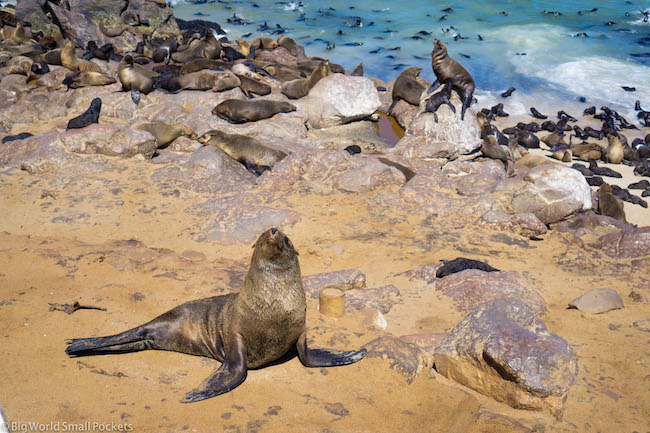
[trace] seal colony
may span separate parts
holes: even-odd
[[[285,355],[292,347],[296,348],[300,360],[306,367],[324,367],[345,365],[361,361],[367,350],[347,351],[308,348],[307,344],[306,315],[306,300],[297,253],[288,237],[278,230],[273,228],[263,233],[256,242],[244,283],[239,293],[213,297],[185,303],[138,327],[112,336],[68,340],[67,354],[73,357],[132,352],[152,349],[172,351],[217,359],[222,365],[198,387],[185,395],[180,402],[189,403],[203,400],[229,392],[245,380],[249,369],[259,368]]]

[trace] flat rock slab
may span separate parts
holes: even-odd
[[[620,309],[624,308],[623,300],[615,290],[607,288],[602,288],[598,289],[595,289],[575,299],[569,303],[569,307],[574,308],[586,313],[593,314],[598,314],[607,312],[616,309]]]
[[[590,246],[599,251],[601,251],[608,256],[616,259],[627,260],[632,259],[635,266],[637,261],[642,264],[650,265],[650,227],[646,226],[633,229],[617,233],[613,233],[602,236]]]
[[[483,304],[476,308],[452,330],[436,349],[434,355],[435,368],[440,373],[462,384],[515,408],[545,410],[558,417],[562,415],[568,390],[575,380],[577,372],[577,362],[572,350],[564,339],[548,332],[543,322],[537,318],[527,304],[517,299],[510,298],[497,300]]]
[[[367,350],[366,358],[379,358],[388,362],[391,368],[404,376],[409,384],[416,378],[427,364],[425,354],[417,347],[389,334],[371,341],[362,347]]]
[[[303,285],[308,296],[314,299],[318,299],[320,291],[327,288],[335,288],[345,292],[351,290],[362,290],[366,288],[366,275],[357,269],[348,269],[339,271],[324,273],[303,277]]]
[[[506,298],[516,298],[527,304],[537,316],[547,312],[545,302],[536,289],[532,287],[524,276],[515,271],[486,272],[476,269],[468,269],[457,273],[447,276],[435,282],[435,288],[440,291],[446,296],[452,298],[457,309],[462,312],[468,312],[485,302]]]

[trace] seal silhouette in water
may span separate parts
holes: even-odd
[[[197,388],[189,392],[180,401],[184,403],[195,402],[229,392],[245,380],[248,369],[256,368],[277,360],[295,346],[301,363],[309,367],[320,367],[346,365],[362,360],[366,353],[365,348],[358,351],[341,351],[326,349],[312,349],[307,347],[306,326],[306,300],[297,253],[288,237],[274,227],[261,235],[255,244],[250,265],[241,292],[187,302],[138,327],[112,336],[68,340],[67,355],[80,356],[131,352],[153,349],[172,351],[216,359],[222,362],[221,366]]]

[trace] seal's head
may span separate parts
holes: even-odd
[[[418,67],[413,66],[406,69],[402,72],[405,75],[416,77],[421,73],[422,69]]]
[[[437,39],[434,40],[433,53],[435,55],[446,55],[447,53],[447,49],[445,44],[441,41]]]
[[[297,259],[298,254],[288,237],[276,228],[271,228],[261,235],[253,247],[255,250],[252,259],[252,263],[262,260],[266,262],[281,265],[292,265]]]

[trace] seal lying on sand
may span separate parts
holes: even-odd
[[[295,346],[301,363],[309,367],[319,367],[345,365],[361,360],[366,354],[365,348],[358,351],[339,351],[327,349],[311,349],[307,347],[306,328],[306,298],[296,251],[288,237],[274,227],[261,235],[255,245],[250,265],[241,292],[187,302],[145,324],[119,334],[105,337],[74,339],[69,341],[65,352],[71,356],[82,356],[140,351],[150,349],[165,350],[213,358],[222,362],[221,366],[198,387],[184,396],[180,401],[186,403],[198,401],[229,392],[245,380],[248,369],[256,368],[277,360]]]
[[[431,93],[444,82],[449,80],[453,88],[458,94],[462,102],[461,120],[464,120],[464,115],[466,110],[471,104],[473,100],[473,93],[475,89],[475,83],[471,76],[459,63],[448,56],[446,45],[441,41],[435,38],[432,54],[432,68],[437,78],[426,93]]]

